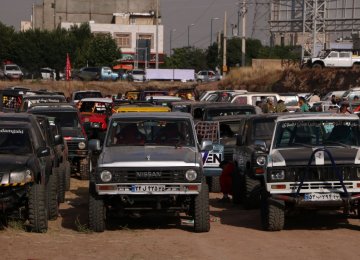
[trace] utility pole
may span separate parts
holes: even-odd
[[[224,21],[224,27],[223,44],[223,77],[225,77],[227,72],[227,61],[226,57],[227,51],[227,44],[226,46],[227,40],[227,35],[226,31],[227,23],[227,14],[225,10]]]
[[[157,70],[159,67],[159,45],[158,47],[159,43],[159,34],[158,36],[159,31],[158,27],[159,27],[158,19],[159,15],[159,0],[156,0],[156,47],[155,64]]]
[[[246,5],[246,0],[243,0],[242,9],[241,7],[242,23],[242,47],[241,54],[242,52],[241,65],[243,67],[245,67],[246,61],[245,63],[246,51],[246,14],[247,10]]]

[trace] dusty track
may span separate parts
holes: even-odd
[[[87,219],[87,182],[72,179],[71,189],[66,195],[66,203],[62,204],[58,220],[49,222],[49,231],[45,234],[28,233],[20,229],[10,228],[0,231],[0,241],[1,259],[263,259],[277,259],[281,258],[300,259],[359,259],[358,252],[360,237],[360,221],[356,219],[347,220],[344,216],[337,214],[323,214],[305,215],[291,218],[285,230],[280,232],[265,232],[260,230],[260,218],[258,210],[247,211],[236,205],[219,203],[217,199],[221,194],[211,194],[211,229],[210,233],[198,234],[192,233],[191,224],[185,223],[175,216],[149,216],[138,219],[113,220],[110,226],[110,230],[100,233],[87,233],[86,223]]]

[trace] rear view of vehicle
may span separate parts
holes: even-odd
[[[261,212],[263,229],[273,231],[283,229],[286,221],[286,213],[296,212],[297,209],[327,209],[342,210],[347,213],[356,212],[359,216],[360,182],[359,170],[360,162],[359,118],[354,115],[319,114],[315,115],[305,115],[282,116],[277,119],[272,142],[266,164],[266,173],[264,177],[266,191],[262,197],[262,205]]]

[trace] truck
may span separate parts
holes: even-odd
[[[96,232],[104,232],[106,225],[106,216],[113,215],[119,216],[134,215],[138,216],[147,212],[167,212],[174,213],[183,212],[194,219],[194,232],[208,232],[210,228],[209,201],[209,190],[204,178],[200,146],[197,139],[194,123],[190,114],[184,113],[164,113],[121,113],[113,115],[110,119],[105,141],[101,148],[99,140],[93,139],[89,140],[89,148],[92,152],[101,151],[96,168],[90,174],[89,197],[89,228]],[[201,145],[204,150],[212,149],[212,142],[204,141]]]
[[[195,79],[195,71],[192,69],[146,69],[146,80],[161,80],[176,81],[180,81],[184,82],[189,81],[194,81]]]
[[[317,57],[306,59],[304,59],[303,63],[303,67],[307,67],[316,69],[329,68],[351,68],[356,71],[360,71],[360,52],[352,50],[325,50],[320,52],[320,53]]]
[[[263,165],[264,172],[263,176],[264,188],[261,193],[261,217],[263,229],[269,231],[279,231],[283,229],[288,215],[296,213],[301,209],[324,210],[341,210],[346,214],[355,213],[359,218],[360,182],[359,174],[360,160],[359,117],[354,115],[319,113],[298,114],[280,115],[276,120],[272,140],[269,146],[262,140],[254,140],[255,147],[259,153],[263,153],[262,160],[258,157],[257,161]]]

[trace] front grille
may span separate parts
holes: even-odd
[[[314,182],[312,183],[304,183],[301,188],[301,190],[307,190],[322,189],[335,190],[339,190],[343,191],[343,188],[340,182],[332,183],[328,183]],[[351,189],[355,188],[352,182],[344,182],[344,184],[347,189]],[[290,184],[290,188],[294,190],[297,190],[299,186],[299,184]]]
[[[304,181],[339,181],[339,179],[334,168],[331,166],[310,166],[308,171],[307,176]],[[273,171],[284,170],[285,172],[285,180],[282,182],[300,182],[307,170],[307,166],[297,167],[290,167],[292,166],[281,169],[271,169],[267,177],[269,182],[275,182],[271,180],[271,174]],[[356,180],[360,180],[357,176],[357,172],[358,168],[354,166],[343,165],[339,165],[338,168],[340,174],[343,175],[343,180],[345,181]]]
[[[75,151],[79,150],[78,146],[79,142],[80,141],[67,141],[67,144],[69,152],[71,151]]]
[[[113,183],[186,183],[190,182],[186,180],[185,175],[186,170],[156,169],[142,169],[132,170],[134,169],[128,170],[114,170],[108,169],[112,174],[112,178],[110,182]],[[96,179],[97,183],[102,183],[100,176],[100,173],[96,174]],[[150,173],[150,176],[139,176],[136,172],[145,173]],[[197,180],[193,182],[195,182],[201,179],[201,175],[200,177],[199,174]],[[158,173],[152,176],[151,173]]]

